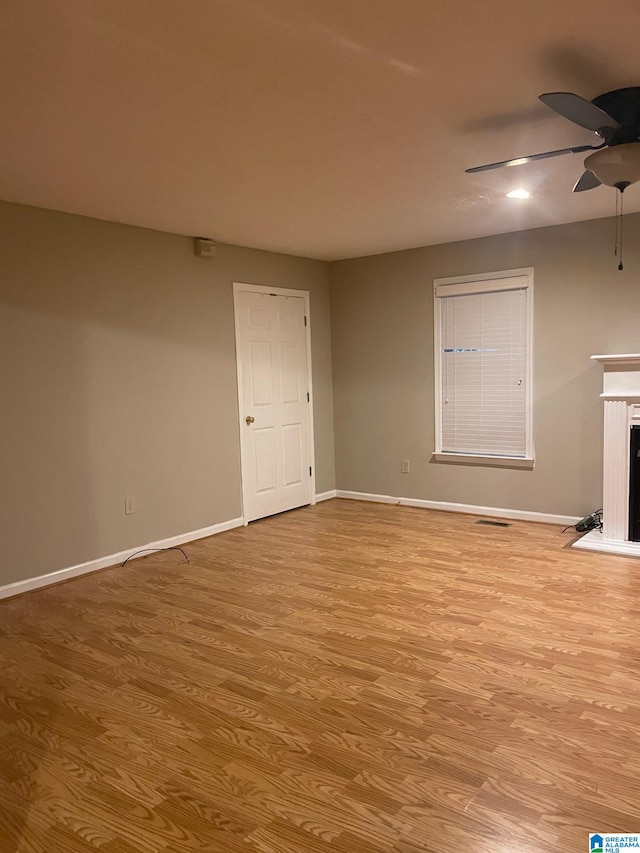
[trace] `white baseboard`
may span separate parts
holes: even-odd
[[[580,517],[575,517],[520,510],[453,503],[356,492],[337,489],[336,495],[338,498],[385,503],[453,512],[501,518],[564,525],[573,525],[580,521]]]
[[[147,554],[169,547],[180,545],[244,525],[242,518],[236,518],[204,528],[132,548],[80,564],[39,576],[0,586],[0,599],[11,597],[32,590],[48,586],[112,566],[120,564],[137,551],[147,550]]]
[[[576,549],[600,552],[625,556],[640,557],[640,542],[622,541],[623,542],[607,539],[606,540],[599,530],[592,530],[573,543],[571,547]]]
[[[335,489],[325,492],[316,494],[316,502],[320,502],[334,498],[336,498],[337,494]]]

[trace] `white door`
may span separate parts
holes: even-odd
[[[307,363],[307,334],[304,298],[243,290],[237,290],[235,296],[244,516],[246,522],[308,504],[312,500],[311,451],[309,421],[310,404]]]

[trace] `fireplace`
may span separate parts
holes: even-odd
[[[619,354],[615,355],[596,355],[591,358],[602,364],[604,369],[602,398],[604,402],[604,459],[603,482],[603,530],[590,532],[574,543],[572,547],[640,557],[640,354]]]
[[[628,537],[630,541],[636,542],[640,542],[640,425],[633,424],[631,428],[630,445],[629,468],[629,526]]]

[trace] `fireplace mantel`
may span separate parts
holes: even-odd
[[[618,400],[623,399],[640,399],[640,354],[617,354],[615,355],[592,355],[591,359],[602,364],[604,369],[603,386],[603,391],[600,396],[604,399]]]
[[[593,355],[591,359],[603,364],[603,391],[600,396],[604,401],[603,531],[591,531],[576,542],[573,547],[640,557],[640,542],[629,541],[629,474],[630,430],[633,425],[640,425],[640,353],[627,354]]]
[[[640,354],[607,354],[603,355],[592,355],[590,359],[605,364],[622,364],[635,363],[640,364]]]

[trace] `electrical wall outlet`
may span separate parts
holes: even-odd
[[[401,462],[401,473],[403,473],[408,474],[410,470],[410,464],[408,459],[402,459]]]
[[[127,496],[124,500],[124,510],[125,514],[129,515],[130,514],[134,514],[135,510],[135,502],[133,496]]]

